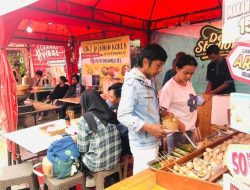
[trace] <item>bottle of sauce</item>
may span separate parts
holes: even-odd
[[[66,129],[67,128],[71,126],[70,117],[67,115],[65,118]]]

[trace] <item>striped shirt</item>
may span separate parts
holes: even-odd
[[[83,117],[80,118],[78,126],[78,136],[77,143],[79,151],[81,154],[83,163],[87,166],[90,171],[94,172],[112,169],[118,164],[120,158],[121,148],[121,144],[120,135],[115,124],[109,124],[105,127],[95,115],[94,118],[97,124],[97,132],[93,133],[89,128],[87,123]]]

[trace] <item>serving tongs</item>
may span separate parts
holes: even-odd
[[[194,148],[197,149],[197,147],[189,137],[186,133],[186,132],[183,133],[184,135]]]

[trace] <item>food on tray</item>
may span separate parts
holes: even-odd
[[[152,165],[150,162],[149,165],[150,167],[154,169],[160,169],[168,165],[176,160],[176,158],[172,156],[168,156],[167,155],[160,157],[157,159],[159,161],[153,161]]]
[[[193,151],[194,151],[194,149],[191,144],[183,144],[178,147],[179,148],[174,149],[171,153],[171,155],[177,158],[179,158],[187,155]]]
[[[180,149],[190,153],[194,151],[194,147],[190,144],[181,144],[179,147]]]
[[[197,145],[197,149],[203,148],[205,146],[205,142],[198,142]]]
[[[153,164],[154,168],[159,169],[161,168],[160,162],[157,162]]]
[[[173,152],[172,150],[171,155],[177,158],[181,158],[182,156],[182,155],[174,151]]]
[[[237,135],[233,136],[233,138],[223,142],[223,143],[213,148],[206,148],[204,154],[203,152],[203,157],[205,161],[209,162],[214,168],[218,168],[218,166],[224,165],[223,161],[225,152],[227,150],[227,146],[230,144],[246,144],[248,143],[250,139],[250,135],[241,133],[240,133]]]
[[[178,148],[174,150],[175,152],[183,156],[184,156],[188,154],[189,154],[189,152],[182,150]]]
[[[175,173],[185,176],[202,179],[204,180],[208,179],[211,175],[212,167],[210,164],[199,158],[195,158],[191,161],[189,161],[181,166],[177,164],[173,167]]]
[[[207,139],[205,139],[202,141],[201,142],[197,142],[197,149],[202,148],[212,143],[212,141],[211,141],[206,138]]]
[[[170,169],[171,165],[168,166],[168,169],[174,173],[184,176],[195,178],[203,180],[208,180],[213,178],[215,174],[219,172],[220,171],[224,171],[225,167],[225,165],[223,161],[225,152],[227,150],[227,146],[230,144],[237,144],[242,143],[246,144],[246,143],[250,142],[250,136],[249,134],[239,133],[240,134],[234,136],[230,139],[223,142],[223,143],[218,145],[214,147],[207,147],[203,153],[197,157],[194,158],[184,163],[178,164],[178,162],[174,165],[172,169]],[[179,148],[174,150],[171,154],[175,155],[177,154],[181,154],[183,150],[183,148],[187,149],[191,145],[180,145]],[[207,146],[206,141],[205,143],[204,141],[200,143],[200,146]],[[178,149],[181,149],[181,151],[179,150]]]
[[[163,118],[163,126],[167,129],[175,131],[178,130],[179,121],[178,120],[176,117],[172,117],[166,116],[168,117]]]

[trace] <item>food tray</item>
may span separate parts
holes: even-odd
[[[213,182],[213,184],[215,184],[215,187],[221,187],[220,185],[216,184],[215,183],[219,180],[224,173],[228,172],[228,168],[224,165],[222,160],[220,163],[215,162],[214,158],[212,157],[210,158],[211,160],[204,159],[206,155],[207,157],[207,153],[215,153],[217,160],[217,156],[221,154],[220,153],[219,150],[223,152],[227,151],[224,149],[227,144],[231,142],[232,143],[236,143],[241,140],[243,139],[247,140],[248,138],[250,141],[250,136],[245,134],[235,132],[235,133],[229,135],[219,140],[212,143],[207,146],[196,151],[184,157],[179,159],[175,162],[169,165],[162,169],[161,170],[161,171],[165,171],[167,176],[175,176],[174,178],[178,179],[181,181],[182,179],[189,180],[195,180],[196,182],[200,181],[204,181],[205,183],[209,182],[207,183]],[[180,175],[180,173],[175,172],[175,168],[173,168],[177,165],[181,167],[185,165],[187,168],[187,163],[195,159],[202,159],[207,162],[211,165],[213,169],[210,174],[212,175],[208,176],[207,176],[196,178],[193,177],[185,174],[184,176]],[[204,153],[207,152],[206,154]]]
[[[191,152],[194,151],[193,147],[192,149],[190,144],[183,144],[178,148],[174,149],[171,153],[171,155],[167,155],[167,152],[163,152],[165,151],[159,153],[159,157],[156,159],[149,162],[148,163],[149,168],[153,170],[157,170],[165,167],[174,162],[178,159],[182,157],[186,156],[191,153]]]
[[[220,139],[209,144],[199,149],[194,150],[194,151],[187,155],[182,157],[177,160],[176,161],[177,164],[181,165],[182,164],[189,161],[190,160],[191,160],[196,157],[200,157],[203,153],[204,151],[205,153],[206,148],[212,148],[222,143],[227,140],[232,138],[233,136],[237,134],[237,132],[234,132],[234,133],[221,138],[222,139]],[[163,168],[160,169],[162,170],[169,171],[169,168],[173,168],[175,164],[175,163],[171,163],[171,164]]]
[[[201,157],[196,157],[189,161],[180,165],[179,164],[175,164],[173,168],[174,169],[171,169],[169,168],[170,171],[176,174],[188,177],[192,177],[198,179],[206,181],[211,181],[211,179],[214,179],[214,175],[224,169],[224,165],[225,164],[221,163],[218,165],[214,165],[214,163],[212,163],[208,162],[203,159],[203,156],[199,156]]]
[[[52,136],[65,133],[65,127],[56,125],[55,124],[51,124],[49,125],[41,126],[40,129],[42,132],[47,134],[51,136]],[[54,130],[52,131],[48,131],[49,128],[54,128]]]

